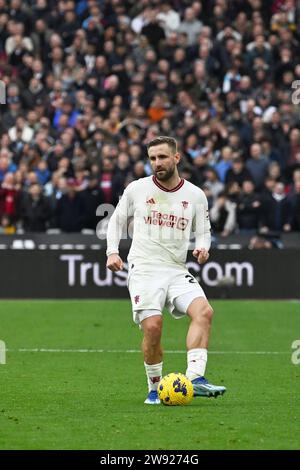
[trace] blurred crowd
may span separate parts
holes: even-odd
[[[300,2],[295,0],[168,0],[36,0],[0,0],[0,78],[6,87],[6,104],[0,104],[0,233],[13,233],[17,230],[42,232],[55,227],[65,232],[76,232],[86,228],[95,229],[97,223],[96,208],[102,203],[116,204],[125,187],[135,179],[149,175],[151,171],[147,160],[146,143],[157,135],[169,135],[178,139],[181,155],[180,171],[182,176],[204,189],[208,197],[213,231],[223,237],[236,232],[281,232],[300,231],[300,87]]]

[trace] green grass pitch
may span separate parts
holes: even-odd
[[[291,360],[293,340],[300,339],[300,303],[277,301],[216,301],[212,303],[215,310],[207,372],[210,381],[228,386],[228,393],[217,399],[196,398],[188,407],[147,406],[143,404],[146,394],[146,383],[140,347],[141,333],[132,322],[129,301],[74,301],[0,301],[0,339],[6,342],[6,364],[0,364],[0,449],[98,449],[102,450],[125,449],[199,450],[206,449],[300,449],[300,401],[299,397],[300,365],[293,365]],[[185,336],[188,325],[187,319],[175,320],[165,313],[163,345],[165,350],[164,374],[174,371],[186,372]],[[35,349],[46,349],[47,351],[31,351]]]

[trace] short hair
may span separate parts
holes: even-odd
[[[150,141],[147,145],[147,150],[152,147],[155,146],[163,144],[167,144],[171,149],[174,153],[177,153],[177,141],[173,137],[165,136],[158,136]]]

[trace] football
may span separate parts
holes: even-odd
[[[180,373],[170,373],[161,379],[158,385],[158,394],[159,398],[164,405],[174,406],[179,405],[185,405],[191,402],[193,398],[193,386],[190,380],[184,375]]]

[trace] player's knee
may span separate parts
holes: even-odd
[[[148,338],[150,338],[154,340],[159,340],[161,336],[161,326],[158,324],[154,324],[148,325],[146,329],[144,331]]]
[[[162,319],[160,318],[148,318],[148,319],[143,322],[142,321],[142,326],[145,336],[154,340],[159,340],[161,336],[162,328]]]
[[[204,319],[205,320],[208,322],[210,322],[212,321],[213,313],[214,313],[212,307],[208,303],[206,304],[201,306],[198,311],[194,318],[194,319],[200,323],[202,323]]]
[[[187,312],[190,317],[194,322],[199,322],[197,323],[202,324],[204,319],[208,322],[211,322],[214,312],[211,306],[207,301],[205,302],[201,301],[193,306],[193,309],[189,310]]]
[[[210,304],[208,304],[203,308],[202,312],[202,316],[204,316],[208,321],[212,321],[213,316],[214,312],[213,309]]]

